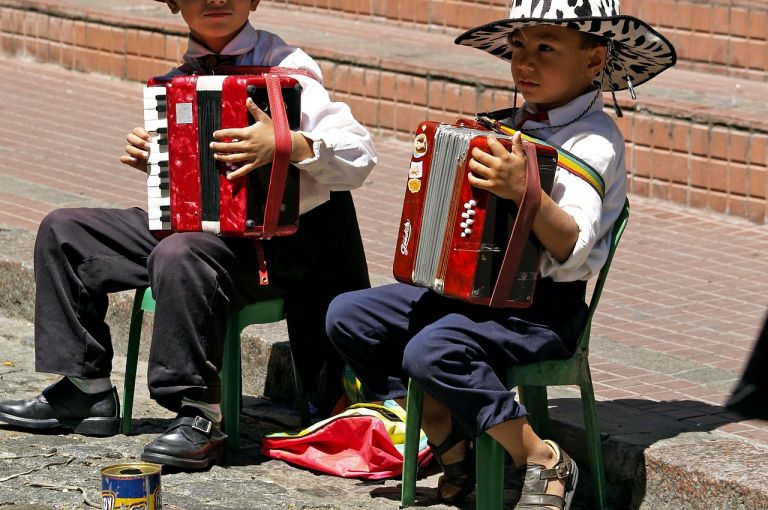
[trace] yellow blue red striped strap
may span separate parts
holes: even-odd
[[[522,133],[523,139],[551,147],[556,148],[558,155],[557,166],[579,177],[588,183],[598,194],[602,201],[605,195],[605,184],[601,175],[588,164],[579,158],[562,148],[549,142]],[[517,131],[495,119],[487,117],[477,117],[477,122],[486,127],[501,134],[512,135]]]

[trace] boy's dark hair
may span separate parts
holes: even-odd
[[[589,49],[601,46],[606,46],[608,42],[607,38],[594,34],[577,30],[575,28],[571,28],[571,30],[576,30],[581,36],[581,41],[580,49]],[[507,37],[507,41],[510,42],[512,38],[517,31],[510,33]]]
[[[586,32],[578,31],[581,35],[582,42],[581,49],[589,49],[602,46],[606,46],[608,41],[606,38],[598,35]]]

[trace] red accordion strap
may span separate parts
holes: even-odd
[[[292,146],[289,126],[283,100],[280,79],[276,74],[265,74],[264,76],[274,130],[275,144],[272,167],[272,171],[265,206],[263,228],[263,237],[268,239],[276,233],[280,210],[285,189],[286,181]]]
[[[490,301],[489,306],[494,307],[503,307],[508,299],[514,282],[523,251],[532,227],[533,220],[539,209],[541,198],[541,186],[536,152],[534,143],[523,140],[522,142],[526,157],[526,189],[520,202],[506,251]]]

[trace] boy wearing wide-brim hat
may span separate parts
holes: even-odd
[[[675,53],[670,43],[640,20],[619,14],[618,1],[570,0],[515,0],[509,18],[469,30],[455,41],[487,51],[510,62],[515,88],[526,98],[523,107],[502,110],[491,115],[506,124],[568,151],[598,173],[605,186],[593,186],[577,175],[558,167],[551,195],[543,193],[532,229],[545,248],[532,306],[526,309],[496,309],[450,299],[426,289],[399,284],[358,291],[338,296],[329,307],[327,326],[331,340],[358,377],[369,399],[396,399],[406,397],[407,377],[413,378],[426,390],[422,424],[437,459],[443,468],[437,495],[450,504],[470,493],[474,485],[472,441],[484,431],[500,442],[526,477],[518,509],[569,508],[579,475],[575,462],[553,441],[542,441],[528,424],[525,410],[503,384],[503,375],[510,366],[572,356],[584,318],[586,283],[604,265],[610,248],[610,232],[626,200],[625,142],[615,123],[603,110],[603,92],[636,87],[675,63]],[[525,188],[525,158],[518,130],[510,152],[491,134],[487,153],[475,148],[471,157],[469,183],[519,204]]]

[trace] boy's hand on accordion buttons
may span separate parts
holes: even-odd
[[[210,144],[211,149],[215,152],[214,159],[232,165],[233,171],[227,173],[228,180],[236,179],[245,175],[256,168],[272,162],[275,147],[274,132],[271,118],[254,103],[249,97],[246,101],[246,106],[255,119],[255,124],[242,128],[234,128],[217,130],[212,134],[215,141]],[[231,141],[220,141],[224,139],[230,139]]]
[[[126,154],[121,156],[120,161],[124,164],[145,172],[147,171],[147,163],[149,155],[151,136],[141,127],[136,127],[127,135],[126,139],[128,143],[125,148]]]
[[[468,165],[471,171],[468,176],[468,180],[471,185],[488,191],[502,198],[509,199],[519,203],[525,190],[525,155],[520,132],[513,134],[511,150],[509,152],[493,134],[487,137],[490,154],[476,147],[472,152],[472,158]]]

